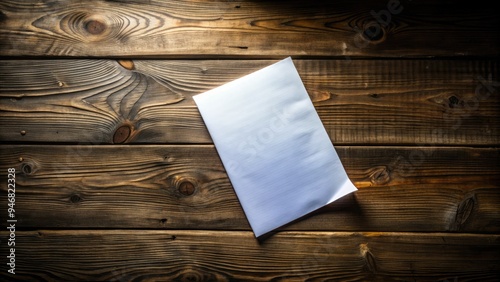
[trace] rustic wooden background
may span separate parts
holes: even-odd
[[[500,22],[497,10],[487,1],[468,2],[419,0],[327,1],[126,1],[2,0],[0,4],[0,193],[0,222],[7,223],[7,168],[16,168],[16,276],[7,273],[8,231],[4,227],[0,233],[1,280],[110,281],[230,281],[239,280],[278,281],[332,280],[365,281],[500,281],[500,261],[500,104],[499,83]],[[280,230],[262,242],[255,239],[191,96],[198,94],[273,63],[291,55],[349,176],[360,190]]]

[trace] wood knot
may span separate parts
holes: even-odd
[[[180,182],[178,186],[178,190],[182,195],[189,196],[193,194],[195,190],[195,186],[192,182],[185,180],[184,180]]]
[[[201,273],[195,270],[191,269],[188,269],[184,271],[179,278],[174,280],[176,280],[184,282],[191,282],[204,281],[208,281],[207,278],[209,277],[203,277],[205,276]]]
[[[452,224],[451,229],[453,231],[460,231],[463,227],[470,216],[473,212],[474,208],[476,205],[476,199],[475,194],[471,194],[471,195],[466,196],[458,205],[454,220]]]
[[[366,268],[372,273],[374,273],[377,271],[376,262],[376,261],[368,246],[368,244],[361,244],[359,245],[360,251],[360,253],[363,258],[364,259]]]
[[[71,195],[69,200],[70,200],[71,203],[76,204],[81,202],[82,201],[84,200],[79,196],[80,195],[74,194],[72,195]]]
[[[311,100],[315,103],[323,101],[326,101],[332,98],[332,96],[335,97],[336,95],[329,91],[319,90],[310,90],[309,93],[311,97]]]
[[[456,96],[452,96],[448,98],[449,103],[448,104],[450,108],[453,108],[457,106],[460,102],[460,101]]]
[[[6,14],[4,14],[1,10],[0,12],[0,22],[2,22],[6,20],[7,18]]]
[[[377,44],[385,40],[386,35],[386,31],[384,27],[379,24],[378,22],[372,21],[364,25],[362,34],[364,39],[370,42],[371,43],[375,43]]]
[[[21,167],[21,171],[26,175],[28,176],[33,174],[34,172],[33,164],[29,163],[23,163]]]
[[[135,68],[134,62],[131,60],[118,60],[118,63],[124,68],[128,70],[134,70]]]
[[[387,166],[379,166],[372,169],[370,175],[370,180],[373,184],[378,185],[384,185],[390,182],[391,178],[390,171]]]
[[[132,131],[132,129],[130,125],[123,125],[116,129],[116,130],[113,136],[113,143],[116,144],[121,144],[128,140]]]
[[[85,21],[84,26],[85,30],[89,33],[93,35],[97,35],[101,34],[106,30],[106,26],[104,23],[97,20],[90,20],[86,22]]]

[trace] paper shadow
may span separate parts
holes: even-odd
[[[359,190],[349,194],[325,206],[303,216],[283,226],[276,230],[274,230],[257,237],[259,244],[261,244],[274,235],[280,232],[285,231],[291,231],[294,229],[288,228],[300,222],[322,214],[329,213],[336,213],[340,212],[347,217],[356,219],[357,224],[361,226],[365,226],[368,224],[363,210],[357,199]],[[344,231],[348,229],[343,229],[341,225],[340,226],[334,230],[327,230],[321,229],[321,231]],[[307,230],[310,231],[317,231],[315,230]]]

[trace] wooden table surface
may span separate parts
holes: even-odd
[[[310,281],[500,281],[500,80],[499,76],[500,26],[498,11],[485,1],[471,2],[417,0],[341,1],[207,1],[85,1],[69,0],[19,1],[3,0],[0,4],[0,221],[4,227],[0,232],[0,280],[97,281]],[[350,177],[359,191],[282,228],[263,241],[255,239],[206,128],[191,97],[259,69],[290,55]],[[7,187],[15,169],[15,193]]]

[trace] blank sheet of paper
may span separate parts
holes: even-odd
[[[256,237],[260,236],[330,203],[349,193],[357,190],[348,177],[325,129],[309,97],[290,57],[260,70],[194,97],[196,103],[211,136],[240,202]]]

